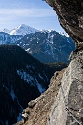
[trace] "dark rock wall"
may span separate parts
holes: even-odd
[[[61,25],[65,30],[74,40],[76,44],[77,49],[78,48],[82,48],[83,46],[83,1],[81,0],[46,0],[46,3],[47,1],[49,5],[53,7],[53,8],[56,12],[57,14]]]

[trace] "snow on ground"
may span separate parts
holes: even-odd
[[[17,73],[21,78],[22,79],[31,85],[35,86],[34,85],[36,84],[33,84],[34,78],[35,77],[33,77],[25,72],[26,71],[17,70]]]
[[[37,82],[35,82],[38,89],[40,93],[43,93],[45,91],[45,87],[44,89],[41,84],[38,83],[37,79],[34,80]]]
[[[16,98],[13,87],[11,84],[11,90],[10,94],[13,100]]]
[[[16,97],[17,101],[17,102],[21,109],[22,111],[23,109],[23,108],[19,102],[18,98],[17,97],[14,92],[13,86],[11,84],[11,88],[10,95],[11,95],[13,102]]]
[[[45,79],[39,74],[37,75],[41,78],[39,79]]]
[[[37,80],[33,75],[33,77],[25,72],[26,71],[17,70],[17,73],[21,78],[22,79],[32,86],[37,86],[38,89],[40,93],[43,93],[45,91],[45,87],[44,89],[41,84],[39,84]],[[40,79],[42,79],[44,78],[39,74],[38,75]],[[28,67],[27,66],[27,68],[28,68]]]
[[[22,120],[22,116],[20,112],[17,118],[17,122],[18,122]]]

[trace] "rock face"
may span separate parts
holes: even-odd
[[[46,0],[46,3],[47,1],[49,5],[53,7],[54,11],[55,9],[57,14],[58,14],[59,20],[61,25],[66,31],[74,40],[76,44],[77,49],[78,48],[82,48],[83,46],[83,1],[81,0]]]
[[[58,93],[57,100],[56,98],[52,107],[51,114],[50,112],[49,119],[50,119],[47,123],[47,125],[79,125],[78,123],[80,123],[80,125],[81,125],[83,124],[83,123],[80,116],[78,114],[80,109],[83,108],[83,53],[81,52],[80,51],[77,55],[77,57],[72,60],[69,66],[66,70],[61,81],[61,85],[60,89]],[[82,122],[82,124],[81,123]]]

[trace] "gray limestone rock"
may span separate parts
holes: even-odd
[[[83,118],[81,116],[80,118],[79,112],[82,107],[83,109],[83,52],[79,52],[79,54],[78,52],[76,58],[73,59],[64,73],[61,82],[62,83],[58,94],[57,99],[55,99],[54,103],[51,110],[49,117],[49,118],[51,120],[47,121],[47,125],[80,125],[78,124],[82,125],[83,124],[81,119]]]

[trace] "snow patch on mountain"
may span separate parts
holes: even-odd
[[[65,32],[57,32],[61,35],[64,36],[69,37],[69,35]]]
[[[45,87],[44,89],[41,84],[38,83],[37,79],[28,74],[24,71],[20,70],[17,70],[17,73],[21,78],[22,79],[32,86],[37,86],[38,89],[40,93],[43,93],[45,91]],[[40,77],[38,78],[43,79],[43,77],[39,74],[37,75]]]
[[[19,102],[18,98],[17,97],[14,92],[13,86],[11,84],[11,89],[10,94],[12,98],[13,102],[16,98],[17,100],[17,102],[19,106],[21,109],[22,111],[23,109],[23,108]]]
[[[8,125],[9,125],[8,122],[8,120],[6,120],[5,124]]]
[[[15,98],[16,98],[13,87],[12,86],[11,84],[11,90],[10,94],[12,98],[13,102]]]
[[[17,73],[21,78],[22,79],[28,83],[32,86],[35,86],[35,83],[34,85],[32,81],[35,81],[33,80],[35,79],[24,71],[20,70],[17,70]]]
[[[36,82],[35,83],[38,89],[41,94],[45,91],[45,87],[44,89],[41,84],[38,83],[37,79],[35,79]]]
[[[17,118],[17,122],[18,122],[22,120],[22,116],[20,112]]]

